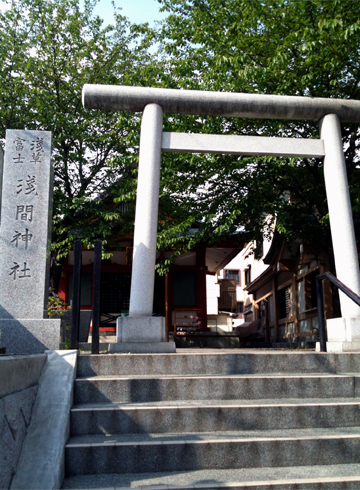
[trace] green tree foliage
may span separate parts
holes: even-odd
[[[360,95],[360,1],[354,0],[159,0],[164,11],[170,13],[158,33],[162,51],[164,66],[161,84],[167,87],[202,90],[357,99]],[[315,159],[290,159],[220,156],[176,155],[164,156],[163,190],[194,218],[203,219],[202,232],[216,238],[242,227],[255,240],[270,232],[273,217],[277,216],[277,229],[290,241],[299,237],[331,253],[331,245],[322,162]],[[197,132],[295,137],[319,137],[318,124],[310,122],[272,121],[201,117],[180,117],[175,115],[167,121],[168,130]],[[346,161],[356,223],[360,213],[358,154],[359,132],[356,126],[346,125],[342,128]],[[163,233],[164,243],[171,230]]]
[[[169,15],[157,33],[143,26],[133,26],[116,10],[113,26],[103,27],[101,20],[92,14],[96,0],[15,0],[6,2],[8,8],[0,12],[0,142],[4,142],[6,128],[20,128],[52,130],[54,142],[55,193],[54,198],[53,257],[58,260],[66,255],[77,237],[90,247],[95,239],[107,240],[109,247],[117,229],[125,233],[132,229],[133,208],[136,186],[140,118],[138,114],[84,111],[80,102],[83,83],[120,84],[223,91],[346,98],[359,98],[359,78],[360,2],[349,0],[158,0]],[[189,250],[200,239],[217,241],[243,228],[251,239],[258,239],[270,232],[272,217],[277,216],[278,230],[289,240],[299,237],[331,251],[325,191],[321,161],[227,156],[164,154],[162,160],[158,248],[162,250],[173,248],[177,254]],[[233,134],[268,135],[288,137],[319,137],[317,124],[309,122],[291,122],[184,116],[174,115],[164,116],[164,130]],[[357,126],[343,126],[344,145],[355,216],[360,215]],[[199,233],[189,237],[187,231],[195,220],[203,221]],[[158,58],[149,55],[148,46],[155,41],[161,43]],[[129,215],[119,213],[116,202],[129,202]]]
[[[91,246],[95,239],[111,240],[114,229],[119,229],[126,233],[133,221],[133,207],[129,209],[130,216],[120,214],[113,201],[114,196],[122,195],[133,201],[136,189],[137,155],[139,132],[139,115],[126,113],[117,114],[100,111],[85,111],[82,107],[81,93],[84,83],[138,85],[142,83],[141,73],[150,58],[140,36],[120,13],[115,10],[114,25],[103,27],[101,18],[92,15],[96,0],[15,0],[7,3],[0,13],[0,136],[3,145],[6,129],[34,129],[51,131],[53,135],[55,181],[53,235],[53,257],[59,261],[71,249],[74,238],[80,238],[85,245]]]

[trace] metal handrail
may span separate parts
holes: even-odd
[[[79,349],[79,330],[80,316],[81,294],[82,253],[82,243],[79,239],[74,242],[74,258],[73,281],[72,312],[72,320],[70,336],[70,349]],[[100,314],[100,287],[101,267],[102,241],[95,241],[94,248],[94,263],[93,286],[92,335],[92,344],[91,346],[92,354],[99,354],[99,336]]]
[[[70,337],[70,349],[78,349],[79,345],[79,335],[80,313],[81,280],[82,262],[82,244],[80,240],[76,240],[74,243],[74,256],[73,279],[73,285],[72,308],[72,319]]]
[[[101,278],[101,269],[102,247],[102,241],[95,241],[94,246],[94,263],[93,286],[93,299],[92,332],[92,344],[91,348],[92,354],[99,354],[99,333],[101,313],[100,308],[100,300]]]
[[[319,326],[320,346],[320,352],[326,352],[326,343],[325,320],[324,310],[323,291],[323,287],[322,283],[324,279],[327,279],[336,286],[353,301],[360,307],[360,297],[356,294],[349,288],[345,284],[340,281],[330,272],[325,273],[321,274],[316,277],[316,283],[317,305]]]

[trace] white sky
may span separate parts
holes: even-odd
[[[129,18],[132,23],[142,23],[147,22],[152,26],[156,20],[161,20],[166,17],[166,13],[162,12],[161,14],[159,11],[160,5],[157,0],[115,0],[115,4],[117,7],[121,7],[123,15]],[[103,18],[106,24],[112,23],[113,19],[112,13],[113,11],[111,0],[100,0],[93,12]]]
[[[115,0],[115,5],[122,8],[122,14],[127,17],[133,23],[142,23],[147,22],[152,26],[156,20],[161,20],[166,17],[166,13],[160,13],[159,11],[160,5],[157,0]],[[99,1],[95,8],[94,13],[104,19],[105,25],[112,23],[113,19],[112,11],[113,12],[111,0],[99,0]],[[0,12],[5,10],[10,7],[1,0],[0,0]]]

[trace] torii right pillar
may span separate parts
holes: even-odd
[[[320,126],[321,138],[324,142],[325,151],[324,164],[324,174],[334,255],[337,278],[358,295],[360,295],[360,281],[359,262],[356,244],[349,190],[348,184],[339,117],[334,114],[328,114],[321,119]],[[349,352],[360,351],[360,308],[348,297],[340,291],[341,318],[327,320],[327,333],[328,337],[327,352]]]

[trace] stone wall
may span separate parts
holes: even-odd
[[[9,489],[12,478],[15,473],[22,446],[31,418],[32,410],[35,400],[37,392],[37,385],[25,390],[12,394],[0,399],[0,489]]]
[[[43,367],[46,360],[46,355],[23,356],[8,356],[0,357],[0,489],[8,489],[15,473],[20,456],[22,447],[31,419],[33,407],[36,399],[38,388],[37,384]]]

